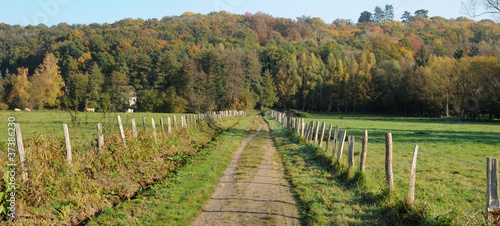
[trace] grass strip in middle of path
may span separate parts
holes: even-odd
[[[239,147],[244,136],[252,121],[253,116],[248,116],[239,123],[239,124],[223,133],[213,142],[213,146],[202,151],[198,154],[191,164],[186,166],[182,169],[173,177],[158,183],[134,199],[122,203],[115,208],[107,208],[98,218],[93,220],[88,224],[95,225],[126,225],[131,223],[143,225],[161,224],[176,225],[188,225],[195,215],[200,212],[219,182],[218,179],[221,176],[231,159],[232,154]]]
[[[264,148],[266,141],[267,143],[266,135],[266,131],[264,126],[265,122],[261,117],[257,117],[259,118],[253,123],[255,123],[250,133],[254,133],[261,127],[260,133],[251,140],[245,150],[242,154],[237,167],[236,171],[237,175],[237,179],[244,179],[251,175],[255,174],[258,170],[258,168],[261,164],[264,159],[264,155],[266,150]]]

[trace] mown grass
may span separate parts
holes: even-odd
[[[410,167],[414,144],[419,144],[417,183],[416,198],[416,203],[426,208],[432,218],[441,219],[448,219],[458,224],[484,224],[482,215],[485,208],[486,198],[484,192],[486,188],[486,176],[485,163],[486,157],[500,157],[498,150],[500,142],[500,124],[496,122],[470,122],[452,121],[444,119],[435,119],[375,116],[367,115],[311,114],[305,121],[307,123],[313,120],[340,126],[340,130],[346,130],[348,135],[356,135],[355,156],[357,168],[362,138],[363,130],[368,130],[369,138],[367,165],[365,176],[367,180],[367,188],[375,192],[385,189],[385,175],[384,171],[385,155],[385,134],[389,132],[393,134],[394,150],[393,157],[396,189],[393,195],[399,200],[405,200],[407,193]],[[347,140],[342,164],[346,164],[347,158]],[[324,156],[332,156],[331,148]],[[448,156],[456,159],[446,158],[441,156]]]
[[[177,172],[175,176],[160,181],[133,199],[125,201],[114,208],[108,208],[104,210],[103,214],[89,222],[90,225],[126,225],[131,223],[141,225],[188,225],[194,217],[200,212],[219,182],[218,179],[226,168],[231,158],[233,152],[239,147],[248,127],[252,122],[252,117],[248,116],[233,128],[226,131],[210,144],[210,148],[205,149],[198,154],[189,164]]]
[[[348,170],[346,164],[332,162],[331,155],[327,154],[315,144],[307,144],[300,138],[284,129],[274,120],[268,120],[272,134],[285,166],[286,174],[293,187],[293,191],[299,204],[299,212],[301,216],[302,223],[306,225],[424,225],[446,223],[446,221],[434,221],[427,213],[425,207],[417,206],[411,207],[399,199],[387,189],[374,190],[369,188],[371,179],[355,170]]]
[[[42,133],[32,137],[25,138],[26,160],[28,172],[28,181],[21,182],[17,189],[19,199],[15,201],[19,212],[17,223],[30,225],[35,224],[76,224],[102,210],[135,196],[139,192],[160,179],[172,176],[174,172],[181,168],[190,161],[209,142],[225,129],[239,121],[242,117],[230,117],[211,124],[202,123],[191,125],[187,128],[175,127],[171,135],[158,129],[158,143],[154,141],[151,128],[139,133],[139,138],[133,138],[130,128],[125,128],[127,142],[126,146],[117,132],[109,130],[105,133],[105,145],[102,152],[97,150],[95,143],[91,142],[86,147],[74,150],[72,166],[68,166],[65,157],[65,145],[59,137]],[[5,166],[7,162],[6,152],[1,152],[0,157],[0,164]],[[0,185],[4,191],[5,182],[1,180]],[[37,113],[31,112],[32,117],[36,117]]]

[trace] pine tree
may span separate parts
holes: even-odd
[[[377,6],[375,9],[374,16],[374,21],[377,22],[383,22],[385,20],[386,16],[385,12],[383,11],[381,7]]]
[[[391,5],[387,4],[385,7],[385,21],[393,21],[394,17],[394,7]]]
[[[277,92],[276,91],[276,87],[274,84],[273,79],[271,75],[268,70],[266,70],[263,75],[261,84],[260,101],[261,105],[267,107],[271,107],[276,103],[278,102]]]

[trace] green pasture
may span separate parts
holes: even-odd
[[[142,118],[144,115],[147,129],[151,129],[152,123],[152,118],[154,118],[156,127],[159,131],[161,129],[160,124],[160,117],[164,122],[165,130],[167,125],[167,119],[169,116],[174,124],[173,117],[175,114],[177,121],[177,126],[181,126],[180,118],[181,114],[153,113],[101,113],[79,112],[77,116],[77,121],[76,125],[73,123],[71,114],[65,111],[38,111],[28,112],[0,111],[0,144],[6,143],[8,138],[8,117],[15,117],[17,123],[21,125],[23,139],[30,139],[41,135],[48,136],[52,136],[63,139],[63,123],[67,123],[69,128],[72,141],[83,143],[87,143],[97,138],[97,124],[100,123],[103,125],[104,132],[118,133],[119,129],[116,117],[120,115],[124,130],[132,130],[131,118],[135,118],[137,126],[139,131],[143,130],[143,125]],[[193,114],[184,114],[188,116]]]
[[[346,129],[348,136],[355,136],[355,167],[359,167],[359,157],[361,149],[363,130],[368,130],[369,138],[366,174],[369,190],[378,191],[386,187],[384,167],[385,161],[385,133],[392,133],[394,146],[393,157],[394,179],[397,198],[406,199],[411,161],[414,146],[418,144],[419,148],[417,164],[417,179],[416,202],[423,205],[436,217],[446,216],[456,222],[469,223],[476,223],[481,222],[486,205],[486,157],[500,158],[500,122],[476,122],[439,119],[399,117],[371,115],[315,114],[309,114],[305,120],[306,124],[313,120],[326,123],[327,131],[330,124],[339,126],[341,132]],[[341,163],[347,165],[348,144],[346,140]],[[325,155],[331,157],[331,147]]]

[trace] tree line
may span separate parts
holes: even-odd
[[[9,109],[30,107],[34,109],[65,109],[79,111],[89,108],[107,112],[123,111],[130,107],[128,101],[131,93],[137,93],[138,103],[133,108],[139,111],[170,112],[196,112],[229,109],[243,109],[258,106],[299,109],[305,111],[352,112],[382,112],[387,113],[452,116],[475,118],[479,115],[500,118],[499,90],[500,86],[500,26],[489,19],[477,22],[466,18],[446,19],[439,17],[428,18],[426,10],[419,10],[413,15],[406,11],[401,21],[394,21],[394,11],[391,5],[375,8],[375,19],[361,20],[355,24],[349,20],[339,19],[327,24],[322,19],[303,16],[296,19],[277,18],[263,13],[239,15],[216,11],[204,16],[188,12],[180,16],[165,17],[160,20],[125,19],[111,24],[70,25],[63,23],[50,27],[43,25],[25,27],[0,24],[0,109]]]

